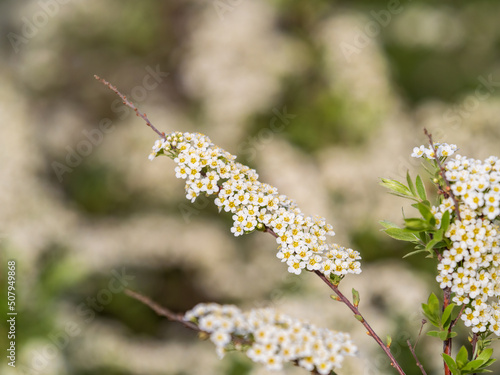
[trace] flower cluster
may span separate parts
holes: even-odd
[[[435,149],[436,149],[438,158],[448,157],[454,154],[457,149],[457,146],[453,144],[439,143],[434,143]],[[422,145],[419,147],[415,147],[411,156],[416,158],[420,158],[422,157],[431,160],[435,159],[435,152],[432,148]]]
[[[291,362],[310,371],[315,371],[320,374],[328,374],[333,370],[340,367],[345,356],[354,356],[357,350],[347,333],[336,332],[310,324],[277,312],[272,308],[255,309],[245,313],[233,305],[220,305],[212,303],[209,304],[199,304],[185,314],[184,319],[193,322],[198,325],[199,329],[211,335],[210,339],[216,346],[218,355],[222,357],[230,349],[245,351],[247,356],[254,362],[264,364],[268,370],[281,370],[284,363]]]
[[[442,289],[451,288],[454,304],[466,306],[462,318],[466,326],[470,327],[474,333],[490,331],[500,336],[500,307],[497,302],[500,295],[500,274],[498,269],[500,262],[500,229],[496,223],[500,213],[500,162],[497,157],[489,157],[484,161],[476,160],[457,155],[444,164],[445,175],[455,199],[451,197],[444,199],[438,207],[433,207],[433,212],[439,226],[444,213],[449,212],[453,219],[445,235],[453,245],[442,253],[442,259],[438,266],[439,274],[436,278]],[[456,150],[456,146],[441,145],[443,151]],[[455,217],[455,201],[458,205],[460,218]],[[417,149],[421,151],[423,147],[414,149],[414,155]],[[427,155],[427,150],[422,151]]]
[[[327,276],[333,274],[341,277],[349,273],[360,274],[359,252],[333,244],[327,244],[327,236],[334,236],[331,225],[327,224],[324,218],[305,216],[293,201],[284,195],[280,195],[275,187],[259,181],[256,171],[235,161],[235,157],[212,143],[208,137],[198,133],[185,133],[175,132],[156,142],[149,157],[152,161],[158,155],[168,155],[178,164],[175,170],[177,178],[186,179],[186,197],[193,202],[201,194],[216,195],[214,202],[219,209],[232,214],[233,224],[231,231],[236,237],[257,230],[267,230],[273,232],[280,247],[276,257],[287,264],[289,273],[299,274],[305,269],[312,271],[318,270]]]

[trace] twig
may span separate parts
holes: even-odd
[[[447,187],[446,192],[452,199],[454,203],[455,208],[455,212],[458,220],[461,220],[458,202],[452,191],[451,186],[448,180],[446,179],[445,174],[445,170],[441,163],[437,154],[437,148],[434,143],[432,138],[432,134],[430,134],[424,127],[424,132],[427,137],[428,137],[430,146],[434,152],[434,158],[440,171],[440,174],[444,181]]]
[[[158,130],[153,125],[147,117],[145,113],[140,112],[136,106],[132,102],[128,100],[126,96],[121,93],[117,88],[110,83],[104,79],[94,74],[95,79],[101,82],[113,91],[123,100],[123,104],[133,109],[137,116],[142,118],[150,128],[154,131],[163,139],[165,139],[165,133]]]
[[[410,340],[408,338],[407,343],[407,344],[415,360],[417,365],[420,369],[423,375],[427,375],[425,371],[425,370],[422,365],[418,359],[418,358],[415,352],[415,347],[412,347]],[[416,347],[416,344],[415,345]]]
[[[478,340],[478,336],[475,332],[473,335],[473,337],[471,342],[472,350],[472,358],[473,360],[476,359],[477,355],[476,350],[477,352],[477,348],[476,348]]]
[[[340,291],[337,286],[331,283],[326,276],[317,270],[313,272],[324,281],[335,293],[339,298],[355,315],[365,327],[368,331],[368,333],[377,343],[384,351],[391,361],[391,365],[402,375],[406,375],[396,360],[390,350],[384,343],[362,316],[357,307],[352,304]],[[266,227],[264,232],[270,234],[277,239],[278,235],[270,228]]]
[[[446,287],[443,291],[443,304],[442,311],[444,311],[449,305],[451,301],[451,289],[450,287]],[[452,338],[450,337],[443,342],[443,353],[448,355],[451,356],[452,344]],[[444,363],[445,375],[451,375],[451,371],[448,366],[446,362],[443,360]],[[452,329],[451,324],[448,329],[448,333],[451,333]]]
[[[125,294],[141,302],[149,307],[154,311],[160,316],[163,316],[172,321],[180,323],[186,327],[190,329],[194,330],[198,332],[204,332],[195,324],[189,321],[185,321],[182,315],[173,313],[173,312],[161,306],[153,301],[149,298],[145,296],[133,291],[129,289],[125,289]]]
[[[423,319],[422,318],[421,327],[419,333],[417,337],[417,339],[414,346],[413,347],[415,350],[416,348],[416,347],[420,339],[422,331],[424,326],[427,322],[427,320]]]
[[[458,323],[459,319],[461,316],[464,310],[466,305],[464,304],[463,304],[461,309],[458,315],[454,321],[452,323],[450,327],[451,329]]]
[[[323,274],[317,270],[313,272],[320,277],[334,292],[343,303],[354,313],[356,317],[363,325],[367,330],[367,334],[371,336],[384,351],[391,361],[391,365],[397,370],[400,375],[405,375],[405,373],[391,352],[389,347],[385,344],[368,323],[361,314],[356,306],[351,303],[348,298],[343,295],[336,285],[332,284],[328,278]]]

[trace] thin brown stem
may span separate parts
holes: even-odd
[[[142,118],[150,128],[154,131],[163,139],[165,139],[165,133],[158,130],[150,121],[147,117],[145,113],[139,111],[137,107],[124,95],[114,86],[110,83],[104,79],[94,74],[94,78],[104,84],[118,95],[122,100],[124,105],[128,106],[129,108],[133,109],[137,116]]]
[[[444,311],[449,305],[451,301],[451,288],[447,287],[443,290],[443,304],[442,311]],[[451,356],[452,344],[452,338],[447,338],[443,343],[443,353],[448,355]],[[447,364],[443,360],[445,372],[445,375],[451,375],[451,372]],[[450,333],[452,329],[451,325],[448,329],[449,334]]]
[[[377,343],[384,351],[391,361],[391,365],[402,375],[406,375],[403,370],[398,363],[389,349],[362,316],[357,307],[352,304],[340,291],[336,285],[332,284],[328,278],[323,274],[317,270],[313,272],[328,285],[335,293],[338,297],[340,301],[344,303],[355,315],[365,327],[368,331],[368,333]],[[270,228],[266,227],[264,232],[271,234],[273,237],[278,238],[279,236]]]
[[[477,355],[477,346],[478,338],[479,336],[475,333],[474,332],[473,337],[471,342],[472,350],[472,358],[473,360],[476,359]]]
[[[420,369],[423,375],[427,375],[422,365],[418,359],[418,358],[415,351],[415,347],[412,347],[410,340],[408,338],[407,343],[407,344],[415,360],[417,365]],[[415,345],[416,347],[416,344]]]
[[[188,328],[199,332],[203,332],[197,325],[189,321],[184,321],[183,315],[173,313],[173,312],[161,306],[153,301],[149,298],[145,296],[133,291],[129,289],[125,289],[125,294],[141,302],[149,307],[159,315],[163,316],[172,321],[178,322]]]
[[[367,334],[371,336],[384,351],[391,361],[391,365],[397,370],[400,375],[405,375],[405,373],[391,352],[389,347],[385,344],[368,323],[361,314],[356,306],[351,303],[348,298],[344,296],[342,292],[339,290],[337,285],[332,284],[328,278],[323,274],[319,271],[314,271],[318,277],[320,277],[334,292],[343,303],[354,313],[356,317],[363,325],[367,330]]]
[[[434,152],[434,158],[440,171],[441,176],[446,185],[446,194],[451,197],[454,203],[456,216],[458,220],[461,220],[458,202],[452,191],[451,186],[449,182],[445,176],[445,170],[441,163],[437,154],[437,148],[434,143],[432,138],[432,134],[430,133],[424,127],[424,134],[428,137],[430,146]]]
[[[417,339],[414,346],[412,347],[415,349],[416,349],[416,345],[417,346],[421,336],[422,331],[424,326],[427,322],[427,320],[423,319],[422,318],[421,327],[419,333],[417,337]]]
[[[455,320],[454,320],[450,326],[451,329],[453,329],[453,328],[458,322],[463,313],[464,310],[466,306],[467,305],[463,304],[461,309],[458,315]]]

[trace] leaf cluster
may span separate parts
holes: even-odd
[[[451,244],[449,240],[444,235],[449,228],[451,216],[449,212],[444,213],[438,229],[436,219],[432,211],[432,205],[428,199],[423,181],[421,177],[417,176],[414,184],[408,172],[407,175],[407,186],[396,180],[388,179],[382,179],[381,185],[389,189],[392,194],[415,201],[412,207],[416,208],[422,217],[404,218],[404,227],[402,228],[395,224],[388,221],[382,221],[381,225],[385,227],[384,232],[395,239],[412,243],[415,245],[415,250],[405,255],[403,258],[420,253],[427,253],[427,257],[433,258],[444,249],[449,248]]]
[[[452,322],[455,320],[452,317],[454,308],[457,306],[453,303],[449,305],[441,312],[440,304],[437,296],[432,292],[428,299],[427,304],[423,303],[422,308],[424,314],[428,321],[439,330],[435,330],[427,332],[427,336],[437,337],[443,341],[456,336],[458,333],[451,331]]]
[[[463,345],[457,354],[455,361],[451,356],[443,353],[443,358],[453,375],[457,375],[474,374],[492,372],[486,368],[496,361],[496,359],[492,359],[493,349],[485,349],[474,359],[469,361],[468,356],[468,350]]]

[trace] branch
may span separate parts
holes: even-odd
[[[476,333],[474,333],[473,336],[471,343],[472,349],[472,358],[473,360],[477,358],[477,350],[478,334]]]
[[[210,333],[200,329],[197,325],[189,321],[185,321],[183,318],[183,315],[173,313],[173,312],[161,306],[153,301],[149,298],[145,296],[133,291],[129,289],[125,289],[125,294],[141,302],[149,307],[154,311],[160,316],[163,316],[172,321],[180,323],[186,327],[197,332],[202,333],[209,335]],[[233,342],[245,345],[251,345],[251,341],[235,335],[231,334]],[[300,360],[296,359],[290,362],[295,366],[299,366],[299,361]],[[319,373],[315,367],[310,373],[315,375],[319,375]]]
[[[318,271],[314,271],[337,295],[343,303],[347,305],[354,313],[368,331],[369,335],[373,337],[374,339],[384,351],[391,360],[391,365],[398,371],[400,375],[405,375],[404,371],[397,362],[389,349],[361,315],[359,311],[340,291],[337,286],[332,284],[323,274]],[[143,303],[148,306],[159,315],[180,323],[188,328],[199,332],[203,332],[196,325],[191,322],[184,321],[182,315],[178,315],[159,305],[147,297],[132,291],[126,288],[125,293],[131,297]],[[149,120],[145,113],[140,112],[136,106],[131,102],[114,86],[104,79],[94,74],[95,79],[101,82],[117,94],[123,100],[123,104],[133,109],[137,116],[142,118],[150,128],[154,131],[163,139],[165,139],[165,133],[157,130]],[[276,238],[279,236],[271,229],[267,227],[263,230]],[[312,374],[318,373],[314,369]]]
[[[326,276],[317,270],[313,272],[320,277],[337,295],[340,301],[341,301],[354,313],[356,317],[363,325],[368,331],[367,333],[371,336],[384,351],[391,361],[391,365],[397,370],[400,375],[405,375],[404,371],[400,366],[391,352],[389,347],[385,344],[371,327],[361,314],[356,306],[353,305],[340,291],[337,286],[331,283]]]
[[[336,293],[339,298],[339,301],[343,302],[355,315],[358,320],[363,324],[368,331],[368,333],[377,343],[384,351],[391,361],[391,365],[402,375],[406,375],[396,360],[389,349],[375,332],[362,316],[357,307],[352,304],[340,291],[337,286],[331,283],[326,276],[317,270],[313,272],[319,277]],[[278,235],[271,229],[266,226],[264,232],[270,234],[277,239]]]
[[[464,310],[466,305],[464,304],[463,304],[461,309],[458,315],[454,321],[452,323],[450,327],[451,329],[458,323],[459,319],[463,313]]]
[[[142,118],[150,128],[154,131],[163,139],[165,139],[165,133],[158,130],[153,125],[147,117],[145,113],[139,111],[137,107],[133,103],[127,99],[127,97],[120,92],[117,88],[104,79],[103,79],[96,75],[93,75],[95,79],[101,82],[117,94],[122,100],[123,104],[133,109],[137,116]]]
[[[125,294],[141,302],[149,307],[154,311],[160,316],[163,316],[172,321],[180,323],[186,327],[195,331],[200,332],[204,332],[195,324],[191,322],[184,320],[183,315],[173,313],[173,312],[159,305],[146,296],[140,294],[129,289],[125,289]]]
[[[432,138],[432,134],[430,134],[424,127],[424,132],[427,137],[428,137],[430,146],[434,152],[434,158],[440,171],[440,174],[444,181],[446,185],[446,194],[448,194],[452,199],[454,203],[455,208],[455,212],[458,220],[461,220],[459,208],[457,199],[454,195],[449,182],[446,178],[445,175],[445,170],[441,163],[437,154],[437,148],[434,143]]]
[[[449,305],[451,301],[451,289],[450,287],[446,287],[443,291],[443,304],[442,311],[444,311]],[[452,338],[447,338],[443,343],[443,353],[448,355],[451,356],[452,344]],[[443,360],[444,363],[445,375],[451,375],[451,371],[448,366],[446,362]],[[451,324],[449,328],[448,329],[449,334],[452,330]]]
[[[417,365],[420,369],[423,375],[427,375],[422,365],[418,359],[418,358],[416,355],[414,346],[413,348],[409,339],[407,341],[407,344],[415,360]]]

